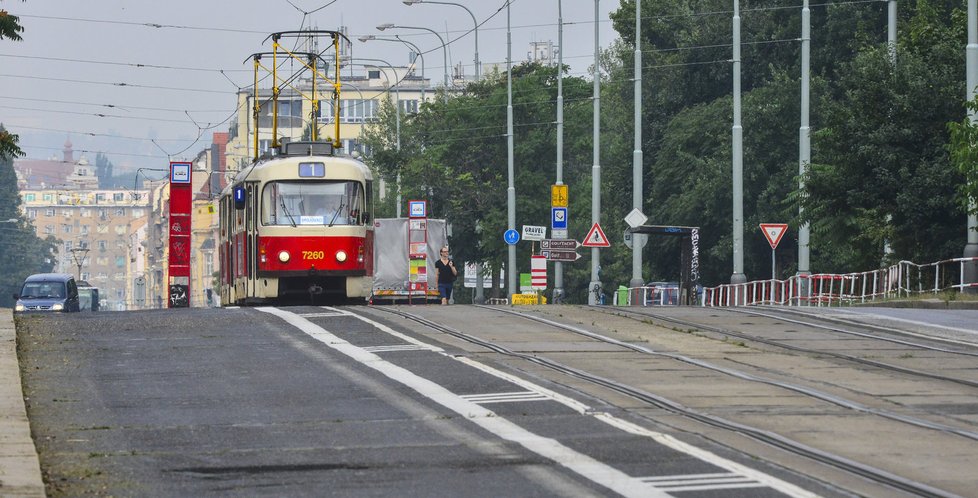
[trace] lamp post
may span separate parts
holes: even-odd
[[[77,268],[77,274],[78,280],[81,280],[81,268],[90,249],[86,247],[80,247],[71,249],[72,257]]]
[[[411,42],[402,39],[397,35],[393,38],[381,38],[374,35],[363,35],[358,38],[360,42],[375,41],[400,42],[413,50],[416,55],[421,59],[422,79],[423,80],[425,76],[425,64],[423,56],[418,46]]]
[[[429,4],[437,4],[458,6],[466,10],[471,17],[474,24],[474,28],[475,50],[474,54],[475,74],[475,80],[478,81],[481,79],[481,67],[479,58],[478,39],[478,22],[471,10],[463,5],[458,3],[438,1],[428,0],[403,0],[403,3],[409,6],[411,5],[424,3]]]
[[[435,31],[425,27],[402,26],[391,23],[386,23],[377,26],[378,30],[383,31],[387,29],[407,29],[424,30],[430,32],[436,36],[441,43],[441,47],[443,51],[444,79],[444,85],[447,92],[448,85],[448,75],[447,52],[447,46],[443,38]]]
[[[396,149],[399,153],[401,148],[400,139],[400,109],[399,86],[400,81],[396,81],[392,84],[389,77],[385,73],[384,75],[387,80],[388,86],[388,96],[392,85],[394,87],[395,95],[396,136]],[[396,181],[397,197],[396,202],[397,208],[397,217],[400,218],[401,212],[401,196],[400,173],[400,165],[398,165],[398,173]],[[390,63],[382,59],[358,58],[355,60],[366,61],[381,62],[389,67],[392,73],[396,76],[396,72]]]

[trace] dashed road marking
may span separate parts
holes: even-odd
[[[477,404],[536,401],[550,401],[552,399],[541,393],[533,391],[522,391],[520,392],[492,393],[465,395],[461,396],[462,398]]]

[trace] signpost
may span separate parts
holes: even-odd
[[[582,246],[596,248],[605,248],[610,247],[610,243],[600,226],[599,223],[595,222],[582,243]]]
[[[549,261],[574,262],[582,256],[575,251],[561,250],[541,250],[541,255]]]
[[[784,235],[788,227],[788,224],[770,223],[762,223],[759,225],[772,250],[772,280],[776,278],[776,266],[775,251],[780,241]]]
[[[522,239],[532,241],[540,241],[545,239],[546,235],[546,226],[538,226],[524,225],[522,228]]]
[[[191,163],[187,162],[170,162],[169,238],[168,279],[168,308],[190,307],[190,281],[191,245],[193,198]]]

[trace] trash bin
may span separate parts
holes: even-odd
[[[628,288],[622,285],[620,285],[617,290],[617,306],[628,306]]]

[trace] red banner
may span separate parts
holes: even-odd
[[[168,292],[169,296],[168,303],[168,308],[189,307],[190,285],[190,265],[192,222],[192,165],[188,162],[170,162],[170,196],[168,217],[169,223]]]

